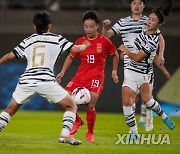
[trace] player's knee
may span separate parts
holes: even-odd
[[[131,98],[124,98],[126,99],[122,99],[122,102],[123,106],[132,106],[133,102],[134,104],[135,99]]]
[[[63,109],[67,111],[67,110],[71,111],[75,113],[77,110],[77,106],[74,100],[68,95],[63,99],[59,102],[59,103]]]
[[[141,99],[143,100],[141,101],[145,103],[143,104],[145,104],[150,101],[152,97],[142,97]]]

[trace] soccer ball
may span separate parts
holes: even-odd
[[[84,87],[78,87],[74,89],[72,93],[72,97],[73,97],[77,105],[84,105],[89,103],[91,98],[91,97],[90,93],[88,89]]]

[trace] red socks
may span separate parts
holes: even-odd
[[[96,112],[95,108],[92,110],[87,110],[87,114],[86,119],[87,121],[88,133],[92,133],[93,134],[94,125],[96,120]]]

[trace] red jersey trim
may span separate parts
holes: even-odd
[[[76,58],[71,54],[70,52],[70,56],[73,58]]]
[[[108,54],[111,55],[112,55],[116,53],[116,50],[114,53]]]

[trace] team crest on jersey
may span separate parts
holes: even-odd
[[[99,54],[102,50],[102,43],[97,43],[97,51]]]
[[[73,83],[74,82],[69,82],[67,85],[67,87],[71,87]]]
[[[150,50],[150,44],[146,44],[145,47],[147,50]]]

